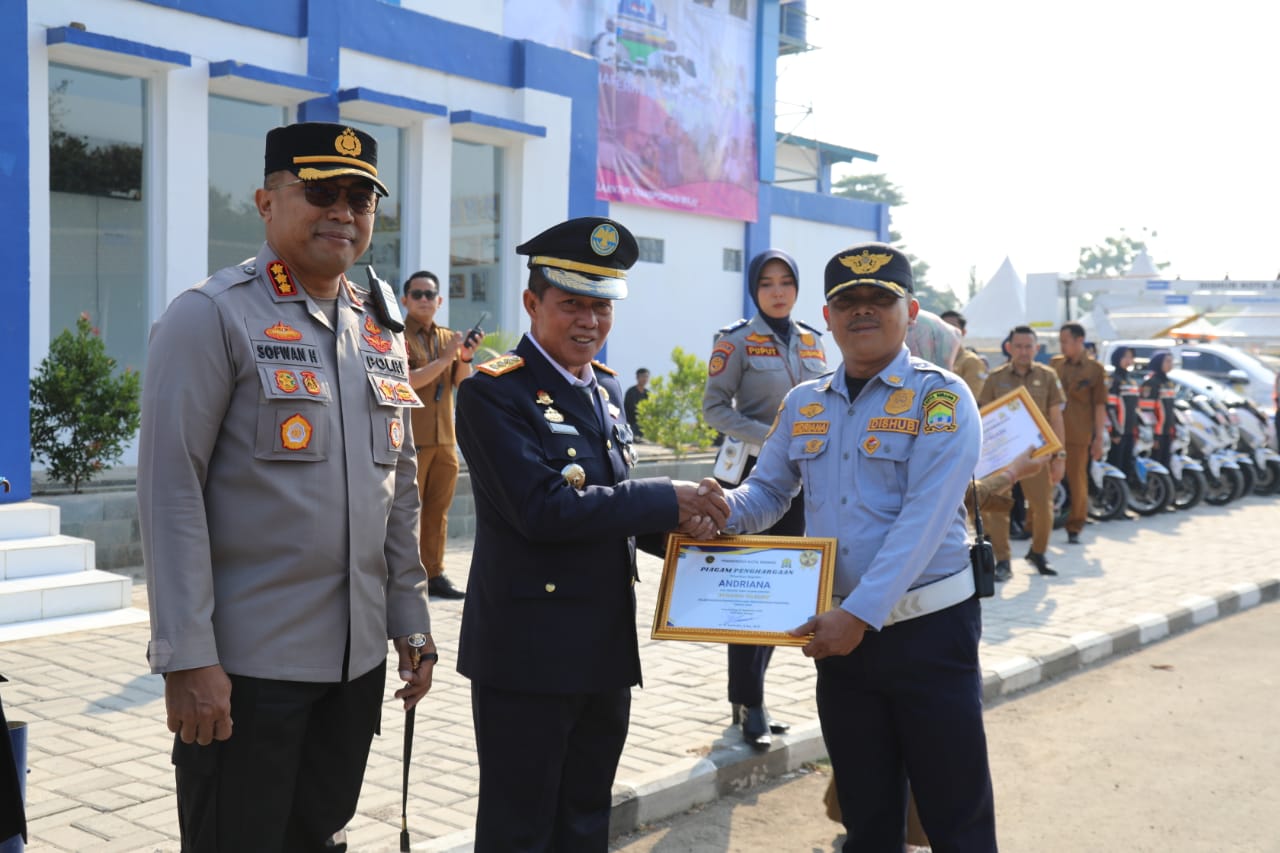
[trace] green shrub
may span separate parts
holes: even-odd
[[[46,459],[49,476],[71,486],[78,494],[82,484],[119,461],[126,443],[138,430],[140,418],[140,378],[138,373],[127,368],[115,376],[116,361],[108,355],[96,329],[91,327],[87,313],[81,313],[74,332],[66,329],[52,341],[49,352],[30,383],[31,460],[35,462]]]
[[[677,347],[671,354],[676,369],[664,376],[654,378],[649,387],[649,396],[637,404],[637,419],[646,439],[672,450],[678,458],[691,448],[704,449],[710,447],[715,438],[715,430],[706,424],[702,416],[703,391],[707,373],[707,364],[696,356]]]

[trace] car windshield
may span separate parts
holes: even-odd
[[[1238,405],[1246,402],[1244,397],[1222,384],[1197,373],[1183,369],[1174,369],[1168,373],[1169,378],[1182,385],[1193,389],[1197,392],[1206,394],[1230,405]]]

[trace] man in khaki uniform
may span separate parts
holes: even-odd
[[[422,504],[420,528],[420,554],[427,573],[429,595],[437,598],[462,599],[466,592],[455,587],[445,574],[444,557],[448,525],[448,510],[454,495],[460,468],[456,447],[454,420],[454,391],[458,384],[471,375],[474,355],[484,333],[464,334],[435,324],[436,313],[443,303],[438,277],[424,270],[413,273],[404,283],[402,301],[407,310],[405,337],[409,358],[409,380],[424,405],[414,410],[411,417],[418,464],[417,482]]]
[[[1064,436],[1062,409],[1064,396],[1056,371],[1033,360],[1038,346],[1036,332],[1028,326],[1017,326],[1012,331],[1009,345],[1011,361],[990,372],[977,401],[980,407],[1019,387],[1025,387],[1061,442]],[[1053,523],[1052,491],[1064,474],[1065,453],[1060,452],[1052,461],[1047,471],[1042,469],[1020,481],[1027,504],[1028,522],[1032,529],[1032,545],[1025,558],[1043,575],[1056,575],[1045,556]],[[996,579],[1006,581],[1010,576],[1009,513],[1007,508],[996,508],[989,505],[983,508],[984,527],[991,538],[997,562]]]
[[[1077,323],[1067,323],[1060,328],[1059,337],[1061,354],[1051,358],[1050,366],[1057,372],[1066,397],[1063,417],[1065,428],[1066,474],[1071,504],[1066,526],[1069,544],[1080,544],[1079,535],[1087,521],[1089,460],[1103,458],[1103,440],[1107,427],[1106,402],[1108,397],[1106,371],[1086,350],[1084,327]]]
[[[984,383],[988,376],[988,367],[984,359],[971,350],[962,345],[954,361],[953,371],[964,380],[976,398],[980,395]],[[967,334],[967,321],[959,311],[950,310],[942,313],[941,318],[959,330],[962,338]]]
[[[406,355],[393,293],[375,299],[356,293],[344,273],[369,247],[378,198],[388,190],[377,178],[375,139],[342,124],[307,123],[274,129],[267,134],[264,185],[254,196],[267,238],[257,257],[224,269],[177,297],[153,328],[143,391],[137,495],[152,628],[148,657],[153,672],[164,674],[168,729],[173,730],[179,824],[183,851],[318,850],[354,816],[372,737],[379,727],[390,638],[395,643],[403,687],[394,694],[410,708],[428,692],[435,658],[416,534],[418,511],[413,442],[406,409],[420,404],[408,381]]]

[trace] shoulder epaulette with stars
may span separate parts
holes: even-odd
[[[733,323],[718,330],[717,334],[727,334],[741,328],[749,323],[748,319],[743,318]]]
[[[597,360],[593,360],[591,363],[595,368],[611,376],[618,376],[617,371]]]
[[[496,377],[516,370],[524,366],[525,362],[522,357],[512,354],[507,354],[478,365],[477,370],[488,375]]]

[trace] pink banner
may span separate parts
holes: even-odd
[[[600,61],[597,198],[752,221],[757,219],[757,158],[754,119],[754,52],[755,4],[742,0],[561,0],[549,3],[507,0],[506,34],[591,53]]]

